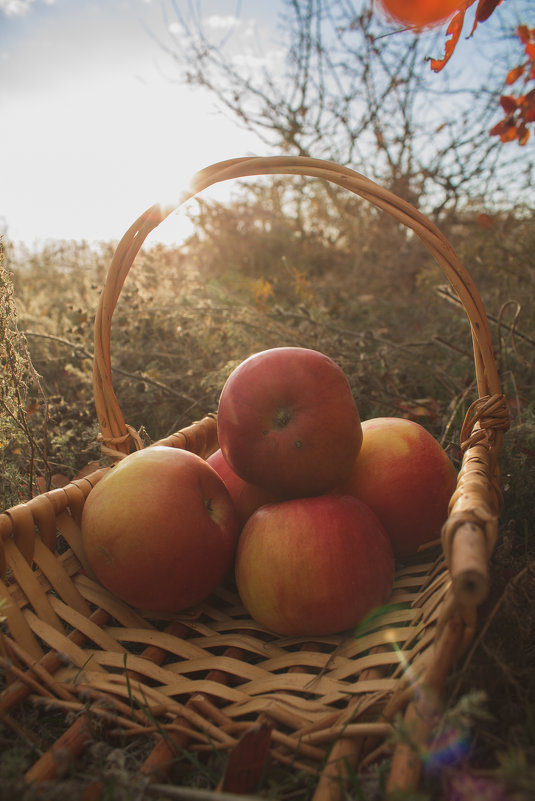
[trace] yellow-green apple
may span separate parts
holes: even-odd
[[[440,530],[447,517],[449,500],[455,489],[457,477],[455,468],[448,455],[429,431],[416,422],[402,418],[381,417],[367,420],[362,423],[363,443],[350,477],[339,489],[355,495],[371,507],[380,519],[391,540],[395,555],[401,557],[414,554],[421,545],[439,536]]]
[[[221,392],[218,411],[218,430],[219,444],[225,458],[235,473],[249,483],[263,487],[276,494],[287,498],[317,495],[333,489],[347,478],[361,445],[362,435],[359,413],[348,381],[342,369],[329,357],[315,350],[296,347],[279,347],[254,354],[241,363],[229,376]]]
[[[242,601],[249,614],[262,626],[279,634],[301,636],[319,636],[343,631],[356,625],[369,613],[387,601],[392,589],[394,574],[394,558],[390,541],[377,517],[367,505],[352,496],[329,494],[261,506],[247,521],[239,538],[235,561],[236,584]]]
[[[282,499],[266,489],[249,483],[240,478],[232,469],[224,457],[222,452],[219,448],[206,460],[221,477],[234,503],[238,518],[240,530],[252,513],[262,505],[278,501]]]
[[[136,607],[156,612],[176,612],[200,602],[217,586],[232,565],[238,534],[237,516],[228,491],[216,471],[201,458],[193,453],[165,446],[153,446],[129,455],[112,468],[88,494],[82,513],[82,541],[87,561],[101,583],[121,599]]]

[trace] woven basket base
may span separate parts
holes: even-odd
[[[35,570],[24,568],[15,544],[7,550],[8,563],[19,582],[2,586],[18,612],[9,614],[19,636],[2,636],[3,653],[13,668],[5,673],[10,683],[2,696],[0,710],[5,713],[16,701],[29,694],[34,701],[82,716],[71,734],[77,747],[88,741],[87,716],[104,724],[111,734],[129,737],[156,735],[162,755],[148,759],[145,771],[161,778],[163,763],[173,756],[172,742],[200,753],[233,752],[243,734],[260,722],[271,729],[271,759],[319,775],[337,743],[349,743],[353,754],[365,758],[388,737],[395,714],[403,709],[431,661],[435,628],[450,582],[439,547],[429,549],[398,569],[391,600],[353,632],[321,638],[277,637],[254,622],[244,610],[231,579],[221,585],[205,602],[181,615],[157,616],[132,609],[108,592],[84,570],[80,527],[66,510],[57,517],[57,531],[68,545],[62,555],[54,555],[38,536],[34,549]],[[29,771],[28,780],[47,778],[56,770],[47,755]],[[30,571],[32,581],[24,582],[25,572]]]

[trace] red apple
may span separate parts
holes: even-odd
[[[391,540],[395,555],[401,557],[415,553],[421,545],[439,536],[441,528],[447,517],[449,501],[456,487],[457,474],[453,463],[435,438],[420,424],[408,419],[383,417],[367,420],[362,423],[363,443],[349,479],[340,487],[340,491],[353,494],[371,507],[380,519]]]
[[[354,497],[334,494],[286,501],[261,507],[250,517],[241,533],[236,554],[235,569],[237,587],[242,601],[251,616],[264,627],[279,634],[301,636],[320,636],[343,631],[356,625],[371,611],[384,603],[390,595],[394,576],[394,559],[390,542],[376,515],[363,503]]]
[[[224,457],[222,452],[219,448],[206,460],[221,477],[233,501],[237,513],[240,530],[255,510],[263,505],[281,500],[281,498],[261,487],[248,483],[236,475]]]
[[[101,583],[121,599],[138,608],[161,612],[177,612],[202,601],[216,587],[232,564],[238,533],[236,512],[226,487],[216,471],[201,458],[193,453],[165,446],[154,446],[131,454],[113,467],[89,493],[82,514],[82,540],[88,563]]]
[[[361,445],[362,437],[360,418],[348,381],[342,369],[326,355],[314,350],[295,347],[280,347],[256,353],[240,364],[227,379],[220,396],[218,415],[218,429],[219,443],[225,458],[235,473],[249,483],[263,487],[280,496],[288,498],[317,495],[335,488],[347,478]]]

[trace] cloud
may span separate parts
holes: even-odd
[[[207,30],[212,32],[225,34],[235,30],[239,30],[241,34],[250,37],[254,36],[256,31],[256,21],[254,18],[246,19],[242,19],[238,17],[230,15],[223,16],[219,15],[212,15],[204,18],[203,23]]]
[[[6,16],[19,16],[27,13],[31,6],[36,0],[0,0],[0,11]],[[56,0],[43,0],[46,5],[53,5]]]
[[[182,39],[186,38],[187,34],[186,29],[178,22],[173,22],[168,25],[169,32],[177,39]]]
[[[216,15],[207,16],[205,23],[207,27],[213,30],[223,31],[227,31],[240,26],[242,24],[239,18],[230,15],[224,16]]]

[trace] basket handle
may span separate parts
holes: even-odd
[[[111,319],[126,277],[148,234],[174,211],[201,191],[214,184],[235,178],[273,174],[285,174],[300,175],[324,179],[338,185],[367,200],[413,230],[427,247],[442,269],[462,303],[468,316],[472,332],[476,374],[479,397],[500,394],[500,384],[493,353],[490,330],[484,307],[478,291],[472,279],[439,229],[423,214],[406,201],[352,170],[327,161],[312,158],[287,156],[283,157],[246,157],[220,162],[198,172],[192,180],[191,188],[177,205],[165,207],[154,205],[142,214],[125,234],[116,249],[108,272],[96,315],[94,332],[95,344],[93,379],[94,397],[102,440],[113,443],[118,450],[126,454],[130,449],[130,436],[113,390],[111,366]]]
[[[456,596],[470,603],[478,603],[486,596],[488,589],[487,563],[496,537],[496,520],[501,500],[497,462],[504,431],[508,426],[509,417],[495,362],[489,325],[481,297],[471,277],[440,230],[422,213],[405,200],[351,169],[328,161],[305,157],[282,156],[278,157],[243,157],[216,163],[196,173],[192,180],[191,188],[175,206],[154,205],[141,215],[124,235],[114,254],[100,299],[95,321],[95,349],[93,375],[93,387],[101,440],[114,449],[118,457],[129,452],[131,439],[136,435],[125,423],[112,386],[111,355],[111,319],[123,285],[136,256],[149,233],[177,208],[211,185],[231,179],[272,174],[299,175],[323,179],[348,190],[383,210],[415,232],[436,260],[464,307],[471,327],[478,394],[475,413],[471,408],[463,429],[465,452],[457,489],[450,505],[450,517],[443,530],[444,551],[450,567]],[[206,448],[207,438],[213,442],[215,420],[211,418],[208,435],[201,425],[190,426],[185,437],[192,438],[191,449]]]

